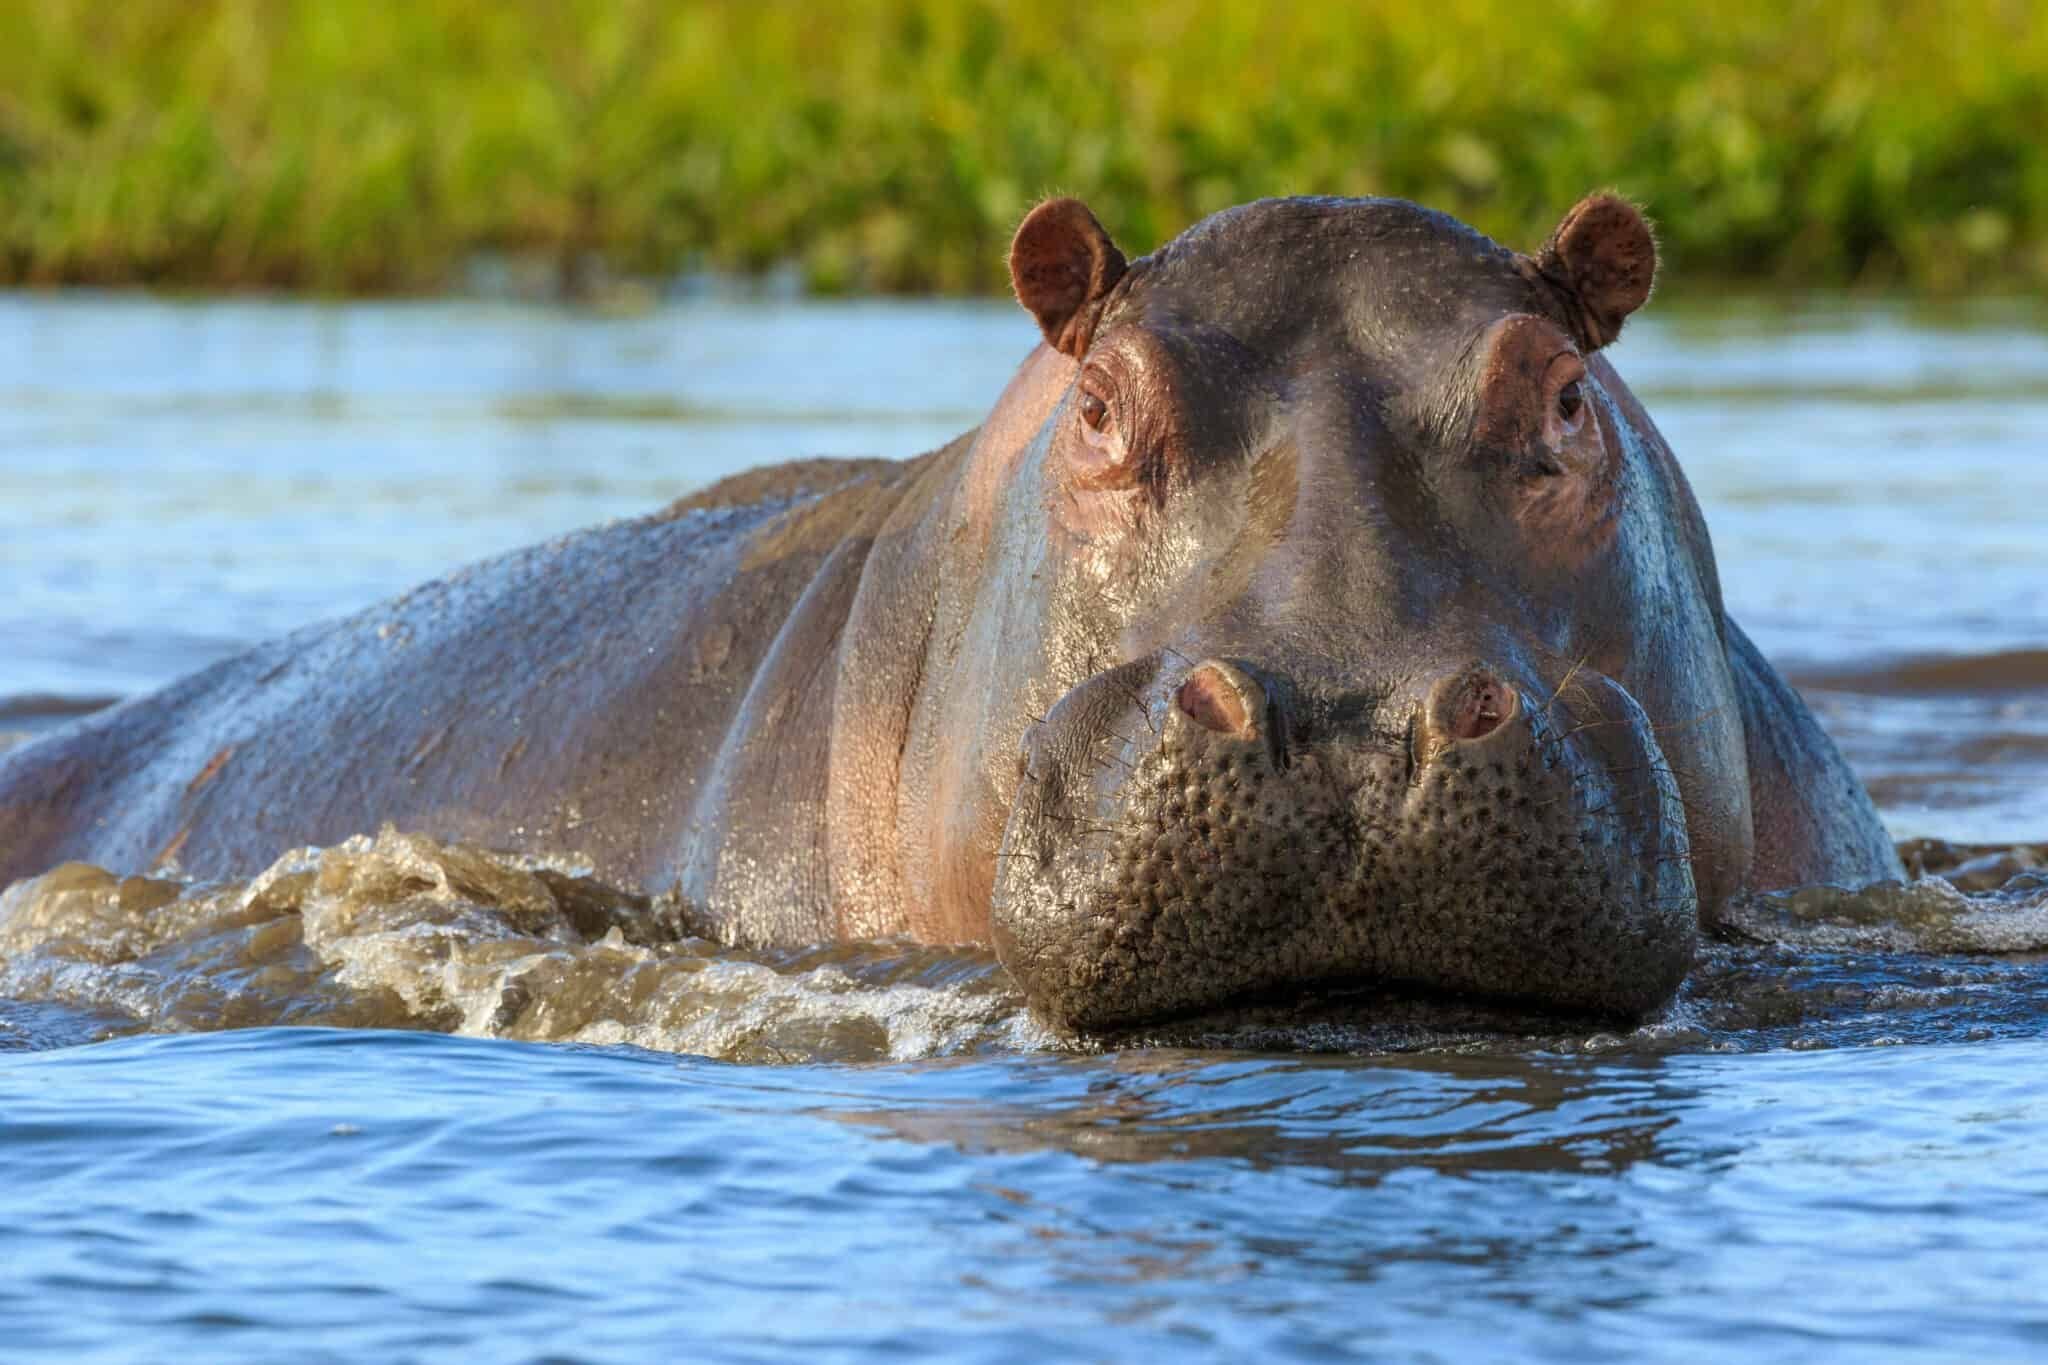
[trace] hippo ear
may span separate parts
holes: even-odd
[[[1591,352],[1616,339],[1626,318],[1649,298],[1656,273],[1656,248],[1649,225],[1637,207],[1616,195],[1601,193],[1585,197],[1563,219],[1534,260],[1538,271],[1565,296],[1572,328],[1581,347]]]
[[[1013,285],[1019,301],[1036,319],[1049,345],[1077,359],[1087,348],[1101,302],[1126,271],[1126,259],[1085,204],[1074,198],[1055,198],[1039,204],[1022,222],[1013,240],[1010,257]]]

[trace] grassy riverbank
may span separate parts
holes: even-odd
[[[1036,196],[1056,188],[1084,194],[1126,245],[1140,251],[1213,208],[1265,193],[1395,193],[1449,209],[1514,244],[1533,244],[1584,189],[1612,184],[1650,207],[1678,277],[1955,290],[2048,284],[2048,29],[2029,0],[1872,5],[1863,0],[1733,0],[1683,10],[1585,0],[1532,9],[1503,0],[1295,7],[1263,19],[1232,0],[1001,8],[910,0],[658,4],[655,0],[14,0],[0,9],[0,280],[419,291],[448,284],[477,250],[507,249],[655,274],[695,266],[750,270],[793,259],[820,288],[967,291],[1001,288],[1007,232]]]

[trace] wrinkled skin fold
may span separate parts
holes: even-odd
[[[1334,982],[1364,982],[1623,1016],[1655,1010],[1685,977],[1699,933],[1734,891],[1900,875],[1869,801],[1811,715],[1723,611],[1708,532],[1671,450],[1602,353],[1651,292],[1656,250],[1634,207],[1605,194],[1581,202],[1534,254],[1507,251],[1450,218],[1396,200],[1271,200],[1220,213],[1133,262],[1077,200],[1048,201],[1021,225],[1011,255],[1018,298],[1044,335],[980,428],[912,462],[810,462],[747,474],[664,510],[480,565],[346,621],[309,628],[0,757],[0,882],[73,860],[210,877],[249,875],[295,844],[330,844],[380,825],[587,862],[601,878],[651,892],[678,890],[704,930],[743,944],[908,934],[930,942],[991,941],[1041,1016],[1064,1029],[1114,1030]]]

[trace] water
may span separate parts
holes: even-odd
[[[287,857],[252,882],[195,887],[79,867],[0,897],[0,1338],[11,1358],[520,1358],[1020,1356],[1414,1359],[1752,1356],[2025,1359],[2048,1348],[2048,967],[2048,689],[2048,314],[2013,304],[1930,313],[1821,303],[1670,310],[1634,323],[1616,356],[1681,454],[1709,515],[1730,607],[1807,692],[1931,880],[1872,897],[1807,893],[1744,904],[1668,1015],[1636,1031],[1371,998],[1337,999],[1319,1026],[1245,1018],[1223,1034],[1151,1036],[1119,1051],[1073,1051],[1041,1032],[988,957],[894,943],[746,954],[679,937],[673,909],[545,867],[387,832]],[[657,502],[755,462],[805,453],[911,453],[972,424],[1030,341],[1030,324],[1004,305],[691,303],[623,319],[475,304],[174,303],[74,296],[0,299],[0,732],[32,733],[312,619],[353,609],[459,563]]]
[[[1956,1045],[1934,1065],[1916,1048],[1589,1064],[1575,1058],[1295,1061],[1149,1052],[1088,1060],[1044,1055],[918,1067],[740,1067],[656,1054],[323,1030],[142,1038],[20,1058],[6,1069],[8,1225],[10,1355],[154,1354],[463,1358],[665,1358],[689,1356],[892,1359],[916,1350],[966,1358],[1696,1359],[1833,1356],[1878,1343],[1929,1360],[2020,1358],[2043,1331],[2041,1190],[2048,1184],[2041,1042]]]

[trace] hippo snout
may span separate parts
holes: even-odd
[[[1510,670],[1475,661],[1372,697],[1220,656],[1175,669],[1131,666],[1092,678],[1067,695],[1030,734],[997,876],[994,919],[999,953],[1038,1010],[1057,1025],[1087,1031],[1114,1029],[1340,981],[1527,1001],[1565,1010],[1637,1016],[1666,1001],[1693,958],[1697,905],[1678,790],[1641,710],[1619,685],[1580,670],[1558,697],[1511,680]]]

